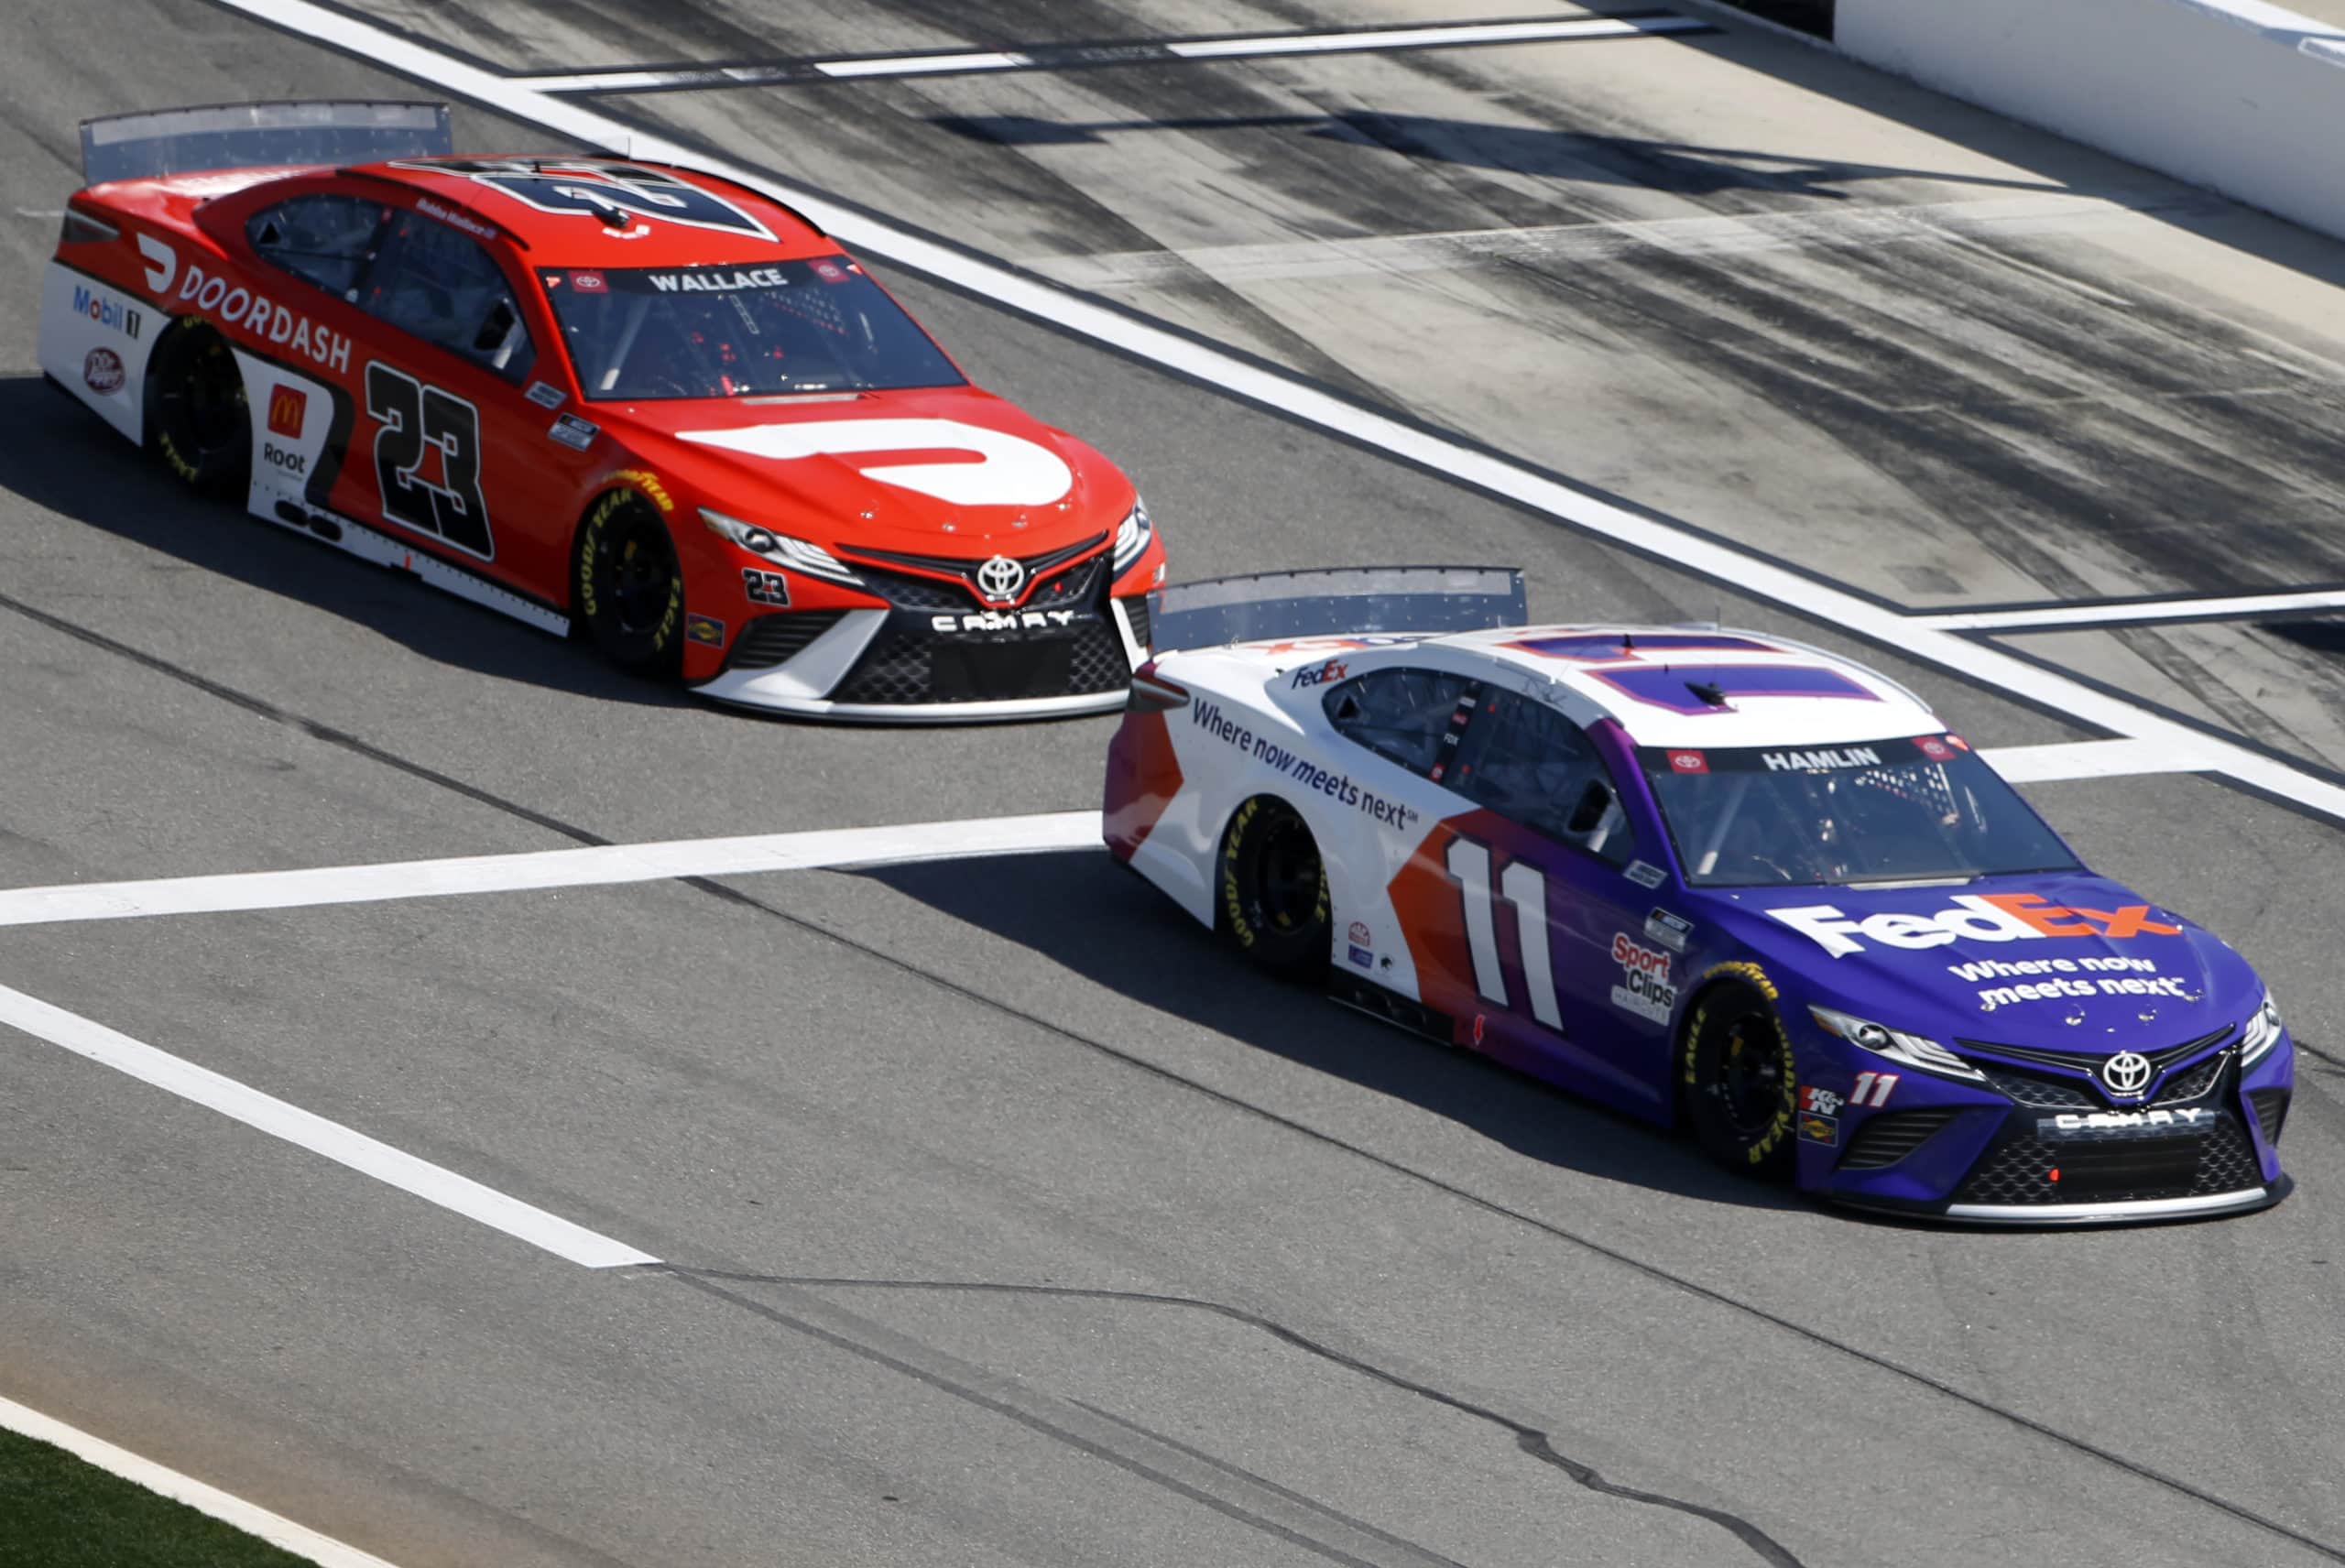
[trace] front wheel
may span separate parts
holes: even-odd
[[[1680,1048],[1680,1084],[1694,1133],[1707,1155],[1727,1169],[1753,1175],[1778,1176],[1791,1169],[1797,1116],[1797,1074],[1793,1047],[1767,990],[1750,981],[1733,978],[1704,991],[1694,1004]]]
[[[246,483],[251,459],[251,440],[245,388],[234,352],[220,333],[200,325],[174,330],[158,348],[150,376],[151,431],[156,451],[186,485],[202,495],[226,495],[241,491]]]
[[[1330,899],[1325,866],[1309,828],[1292,808],[1271,797],[1255,797],[1239,807],[1224,833],[1218,862],[1220,872],[1219,924],[1239,949],[1265,968],[1285,975],[1305,976],[1325,969],[1330,954]]]
[[[661,518],[649,505],[625,491],[615,491],[600,499],[589,512],[578,541],[574,576],[577,615],[603,654],[623,670],[652,678],[673,674],[679,666],[683,624],[683,583],[673,543]]]

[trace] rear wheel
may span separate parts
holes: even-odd
[[[150,376],[150,427],[156,450],[184,483],[199,493],[214,495],[234,495],[245,487],[251,459],[251,435],[243,376],[228,343],[217,332],[202,325],[175,329],[158,345]]]
[[[1330,953],[1330,902],[1325,869],[1311,832],[1294,809],[1271,797],[1256,797],[1240,806],[1225,831],[1220,850],[1218,923],[1238,948],[1265,968],[1285,975],[1308,975],[1325,969]]]
[[[1680,1084],[1695,1135],[1709,1157],[1729,1170],[1761,1176],[1783,1175],[1792,1164],[1797,1106],[1796,1068],[1792,1044],[1769,996],[1756,983],[1733,978],[1706,990],[1695,1002],[1680,1049]]]
[[[576,611],[595,644],[611,661],[626,670],[651,677],[671,675],[678,668],[683,632],[683,585],[674,545],[658,512],[630,493],[616,490],[598,500],[581,527],[574,573]]]

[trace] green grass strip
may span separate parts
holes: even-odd
[[[311,1563],[195,1510],[97,1468],[52,1445],[0,1429],[0,1568],[315,1568]]]

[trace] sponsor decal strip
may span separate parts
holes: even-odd
[[[15,1401],[0,1398],[0,1427],[61,1449],[99,1469],[188,1507],[324,1568],[394,1568],[388,1562],[318,1532],[252,1503],[145,1458]]]
[[[1012,854],[1101,849],[1103,822],[1095,810],[1028,816],[604,846],[371,865],[0,890],[0,926],[282,909],[791,870],[872,866]]]
[[[1041,46],[1003,51],[942,51],[874,57],[791,60],[704,67],[620,67],[584,72],[524,74],[509,79],[543,93],[570,94],[627,93],[794,84],[825,81],[1073,69],[1337,52],[1386,51],[1613,38],[1717,31],[1713,25],[1693,17],[1659,10],[1604,16],[1345,29],[1192,38]]]
[[[692,149],[588,107],[463,60],[361,17],[301,0],[219,0],[219,4],[563,136],[631,156],[692,165],[771,192],[845,245],[1552,518],[1576,530],[1846,631],[1877,646],[2123,739],[2150,743],[2182,770],[2200,770],[2334,822],[2345,822],[2345,785],[2217,731],[2162,713],[2078,678],[2057,671],[1678,522],[1618,504],[1524,463],[1354,402],[1294,376],[1070,291],[995,260],[920,234],[763,171]]]
[[[0,986],[0,1024],[139,1080],[586,1268],[600,1269],[657,1262],[646,1254],[290,1104],[73,1013],[10,988]]]

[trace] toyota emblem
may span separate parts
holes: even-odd
[[[997,555],[983,562],[976,570],[976,582],[984,598],[988,602],[1006,603],[1014,601],[1026,582],[1027,570],[1020,561],[1003,555]]]
[[[2110,1058],[2101,1068],[2101,1076],[2104,1083],[2113,1094],[2131,1096],[2139,1094],[2147,1087],[2154,1072],[2153,1064],[2147,1057],[2138,1052],[2128,1051]]]

